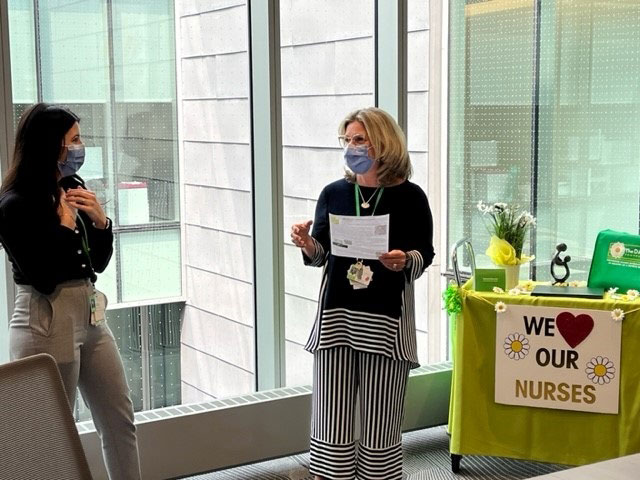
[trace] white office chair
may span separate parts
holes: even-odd
[[[91,479],[91,475],[57,367],[53,358],[45,353],[0,365],[0,480],[80,480]]]

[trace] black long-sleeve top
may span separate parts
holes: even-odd
[[[409,361],[414,367],[418,365],[415,330],[414,296],[413,283],[431,263],[434,256],[433,239],[433,221],[427,198],[420,187],[408,181],[395,186],[384,188],[374,215],[390,214],[389,235],[389,251],[396,249],[404,251],[407,256],[407,264],[402,271],[392,271],[383,266],[379,260],[364,260],[364,264],[370,267],[373,273],[372,280],[367,288],[354,290],[347,278],[348,269],[357,259],[331,255],[329,214],[356,216],[354,185],[343,179],[330,184],[323,189],[317,203],[312,235],[316,250],[314,258],[303,257],[307,265],[324,266],[317,317],[309,339],[305,347],[308,351],[339,346],[349,346],[355,349],[384,355],[396,359]],[[374,187],[360,187],[364,198],[368,199],[376,192]],[[360,215],[371,215],[375,204],[375,195],[367,209],[360,208]]]
[[[30,285],[43,294],[51,294],[57,285],[65,281],[85,278],[95,282],[99,273],[103,272],[107,266],[113,252],[113,235],[110,220],[106,229],[98,229],[84,212],[79,211],[75,229],[71,229],[60,224],[58,217],[47,210],[46,206],[23,193],[10,190],[0,197],[0,239],[11,262],[15,284]],[[66,189],[85,185],[80,176],[65,177],[60,184]],[[88,253],[83,245],[83,237],[88,245]]]

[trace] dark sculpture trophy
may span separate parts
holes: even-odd
[[[603,297],[604,292],[602,288],[574,287],[564,286],[570,275],[569,263],[572,259],[568,254],[561,258],[560,254],[567,251],[567,244],[561,243],[556,246],[556,251],[551,261],[550,268],[551,275],[554,280],[553,285],[536,285],[530,295],[534,296],[559,297],[566,297],[589,298],[597,299]],[[557,273],[556,267],[559,269],[564,268],[564,272]]]
[[[564,258],[560,258],[560,253],[567,251],[567,244],[561,243],[556,246],[556,252],[551,262],[550,269],[551,275],[555,281],[554,280],[553,285],[564,283],[567,281],[570,275],[570,270],[568,265],[572,258],[566,254]],[[561,277],[556,275],[555,268],[557,266],[564,267],[564,276]]]

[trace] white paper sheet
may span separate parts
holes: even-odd
[[[377,259],[382,254],[388,252],[389,236],[389,214],[377,216],[346,216],[329,214],[331,245],[331,253],[336,256],[364,259]]]

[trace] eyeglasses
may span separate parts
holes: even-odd
[[[357,146],[366,145],[368,142],[365,136],[361,134],[357,134],[351,137],[343,135],[338,136],[339,142],[342,148],[346,148],[350,144]]]

